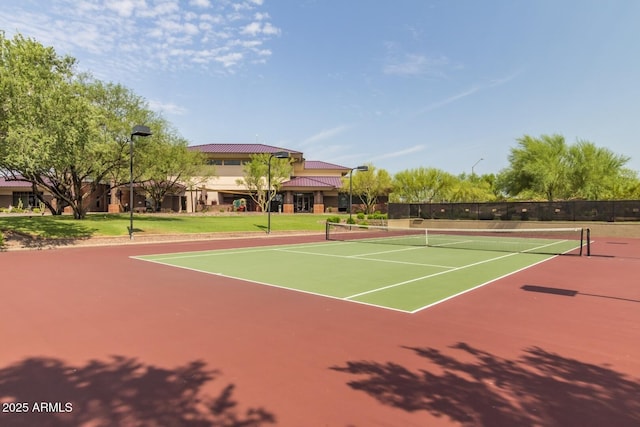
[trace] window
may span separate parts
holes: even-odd
[[[207,160],[207,165],[213,165],[222,166],[220,165],[229,166],[238,166],[246,163],[249,161],[238,159],[211,159]]]
[[[36,193],[30,192],[13,192],[13,198],[12,202],[13,206],[19,206],[21,200],[23,208],[31,208],[35,207],[39,205],[39,201],[37,197]]]

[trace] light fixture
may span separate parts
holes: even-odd
[[[268,161],[268,172],[267,203],[268,219],[267,234],[270,234],[271,228],[271,203],[272,199],[271,190],[271,160],[274,158],[282,159],[290,157],[290,153],[285,151],[275,152],[270,154]]]
[[[369,170],[368,166],[365,165],[361,165],[351,169],[349,173],[349,223],[353,222],[352,221],[352,173],[354,170],[361,171],[367,171]]]
[[[134,204],[133,165],[133,144],[134,136],[145,137],[152,135],[150,128],[148,126],[140,125],[136,125],[133,129],[130,136],[130,185],[129,204],[130,222],[128,231],[130,240],[133,240],[133,218]]]

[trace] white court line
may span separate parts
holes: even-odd
[[[370,252],[362,254],[352,255],[353,256],[367,256],[381,254],[386,254],[390,253],[401,252],[419,249],[423,249],[425,247],[405,247],[407,248],[388,250],[384,251]]]
[[[230,250],[216,250],[216,252],[211,251],[205,252],[194,253],[187,255],[174,255],[170,254],[166,256],[155,257],[155,255],[150,255],[154,258],[151,260],[147,258],[140,257],[133,257],[131,258],[141,259],[147,261],[155,261],[172,260],[192,258],[205,257],[212,256],[229,255],[249,253],[264,252],[272,249],[262,248],[258,249],[238,251],[234,249]],[[147,255],[143,256],[147,257]]]
[[[409,265],[427,267],[432,267],[448,269],[454,269],[459,267],[438,265],[434,264],[416,263],[405,261],[399,261],[389,260],[374,258],[366,258],[364,257],[372,254],[344,255],[327,254],[312,252],[288,250],[289,249],[272,249],[275,251],[318,256],[330,257],[346,259],[355,259],[367,261],[371,261],[387,263]],[[379,252],[374,253],[379,254],[385,253],[396,252],[400,250],[393,250],[395,251]]]
[[[150,260],[145,257],[153,257],[154,261],[192,258],[211,256],[231,255],[248,253],[265,252],[273,250],[279,247],[315,247],[336,244],[332,242],[330,243],[308,243],[297,245],[271,246],[267,246],[250,249],[246,248],[217,249],[194,252],[183,252],[166,254],[155,255],[133,256],[129,257],[135,259]]]
[[[475,240],[466,240],[462,241],[456,241],[448,243],[436,244],[431,244],[428,246],[433,247],[444,247],[462,244],[475,242],[473,241]]]
[[[515,253],[511,253],[501,256],[466,265],[445,271],[443,271],[420,277],[389,285],[379,288],[363,292],[346,297],[346,299],[350,299],[369,294],[400,286],[418,281],[461,270],[478,265],[479,265],[520,254],[520,251]],[[556,242],[550,244],[544,245],[528,250],[529,251],[537,250],[558,243]]]
[[[553,256],[486,282],[473,288],[461,292],[430,304],[411,311],[362,301],[353,300],[356,296],[371,293],[434,276],[466,268],[472,266],[519,254],[520,253],[511,253],[506,255],[494,258],[480,262],[460,267],[440,267],[453,269],[449,271],[445,271],[381,288],[359,294],[346,297],[340,297],[263,282],[198,269],[165,263],[159,260],[164,259],[188,258],[190,256],[168,257],[151,259],[135,256],[131,256],[131,258],[158,264],[217,276],[287,290],[342,301],[409,314],[413,314],[493,282],[526,269],[527,269],[556,257]],[[316,247],[326,245],[334,245],[337,243],[343,243],[347,244],[352,242],[331,242],[327,243],[315,243],[295,245],[281,245],[284,247]],[[249,251],[237,248],[231,250],[231,254],[275,250],[273,246]],[[204,251],[200,254],[195,254],[192,256],[203,256],[225,254],[229,254],[229,250],[215,250],[213,251]],[[562,242],[555,242],[528,250],[533,251],[544,247],[553,245]],[[316,253],[311,253],[314,255],[321,255]],[[356,255],[354,258],[359,259]],[[569,252],[574,249],[566,251]]]
[[[474,287],[463,291],[432,303],[409,312],[412,314],[416,313],[444,302],[469,292],[487,285],[504,278],[522,271],[533,267],[537,265],[550,260],[558,256],[559,255],[555,255],[532,264],[490,280]]]
[[[528,242],[521,240],[520,241],[516,240],[508,241],[510,240],[468,240],[452,241],[445,238],[440,240],[449,240],[449,243],[433,244],[428,245],[434,247],[444,247],[470,243],[489,244],[498,244],[508,246],[523,246],[528,245],[535,242]],[[554,245],[554,244],[567,242],[566,238],[565,240],[555,241],[547,245]],[[538,238],[536,243],[541,243],[541,239]],[[433,239],[437,241],[437,237]],[[528,250],[524,250],[525,253]],[[532,250],[534,249],[527,249]]]
[[[255,284],[270,287],[321,297],[350,303],[355,303],[371,307],[409,314],[412,312],[387,306],[364,302],[347,300],[343,297],[339,297],[285,286],[239,277],[232,276],[220,273],[212,272],[204,270],[161,262],[153,260],[131,257],[139,260],[158,264],[162,265],[216,276]]]

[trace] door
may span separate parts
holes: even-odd
[[[313,211],[313,193],[298,193],[294,195],[294,204],[295,212],[306,213]]]

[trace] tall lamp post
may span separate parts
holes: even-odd
[[[150,128],[148,126],[140,125],[136,125],[133,129],[130,138],[130,188],[129,209],[130,215],[129,234],[130,240],[133,240],[133,231],[134,191],[133,178],[134,180],[133,169],[133,144],[134,136],[146,137],[152,135]]]
[[[270,155],[268,161],[268,184],[267,191],[268,197],[267,203],[268,219],[267,234],[270,234],[271,228],[271,203],[272,199],[271,192],[271,159],[276,158],[281,159],[290,157],[290,153],[285,151],[275,152]]]
[[[361,171],[367,171],[369,170],[368,166],[365,165],[361,165],[351,169],[349,173],[349,223],[353,222],[352,221],[352,173],[354,170]]]
[[[475,162],[471,169],[471,174],[473,177],[475,173],[474,171],[476,165],[477,167],[477,164],[483,160],[485,159],[481,158],[479,160]]]

